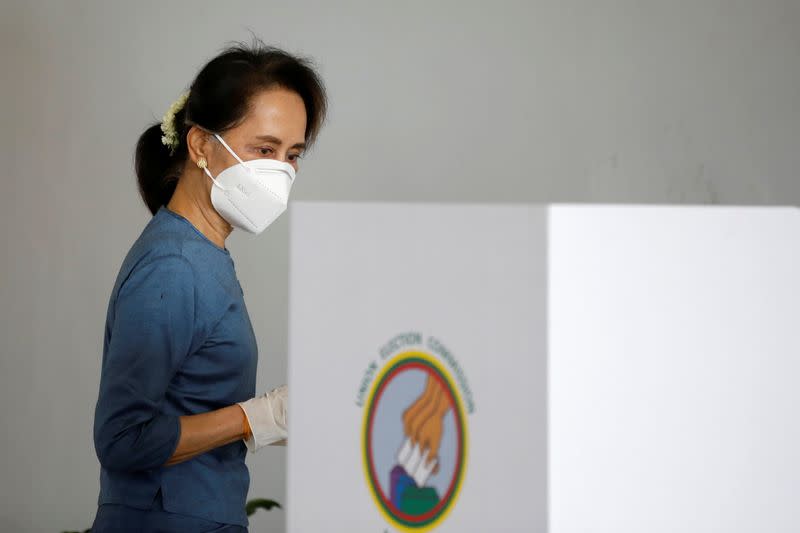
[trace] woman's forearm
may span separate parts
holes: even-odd
[[[243,411],[239,405],[232,405],[227,407],[201,414],[183,416],[179,417],[181,430],[178,445],[172,456],[164,465],[168,466],[185,461],[208,451],[244,438],[246,429],[246,418]]]

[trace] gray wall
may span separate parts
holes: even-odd
[[[227,40],[248,38],[248,27],[268,42],[315,57],[330,91],[331,115],[317,148],[305,160],[293,193],[294,200],[543,201],[762,204],[800,203],[800,3],[795,0],[693,1],[382,2],[101,2],[4,2],[0,5],[0,55],[4,82],[0,83],[0,248],[0,447],[0,531],[50,531],[87,527],[95,513],[99,468],[92,445],[91,424],[97,390],[106,304],[120,261],[150,216],[137,196],[132,170],[132,147],[148,121],[159,118],[197,71]],[[259,390],[284,382],[286,375],[288,216],[256,239],[234,235],[230,244],[260,344]],[[251,496],[285,498],[285,449],[268,449],[249,459],[253,479]],[[252,531],[282,530],[285,518],[281,511],[256,515]]]

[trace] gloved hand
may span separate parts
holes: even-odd
[[[238,403],[246,415],[251,431],[251,436],[244,441],[249,451],[254,453],[261,448],[287,438],[288,434],[287,425],[288,387],[284,385],[264,394],[243,402]]]

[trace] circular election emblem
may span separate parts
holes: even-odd
[[[437,525],[455,505],[464,474],[467,454],[466,419],[460,397],[452,379],[436,358],[422,351],[414,350],[401,353],[387,362],[375,380],[365,404],[362,436],[364,469],[368,485],[379,509],[388,520],[400,529],[407,531],[425,532]]]

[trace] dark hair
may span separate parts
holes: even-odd
[[[309,58],[295,56],[281,49],[266,45],[255,37],[252,44],[236,43],[226,48],[202,68],[191,85],[186,103],[175,115],[175,126],[179,142],[174,151],[162,143],[161,122],[156,123],[147,128],[138,140],[135,155],[135,166],[140,194],[152,214],[168,203],[173,194],[188,154],[186,139],[189,128],[195,124],[210,132],[220,133],[237,126],[243,121],[249,109],[251,97],[263,90],[280,87],[296,92],[304,101],[307,117],[305,141],[310,148],[316,138],[325,119],[327,104],[325,89]]]

